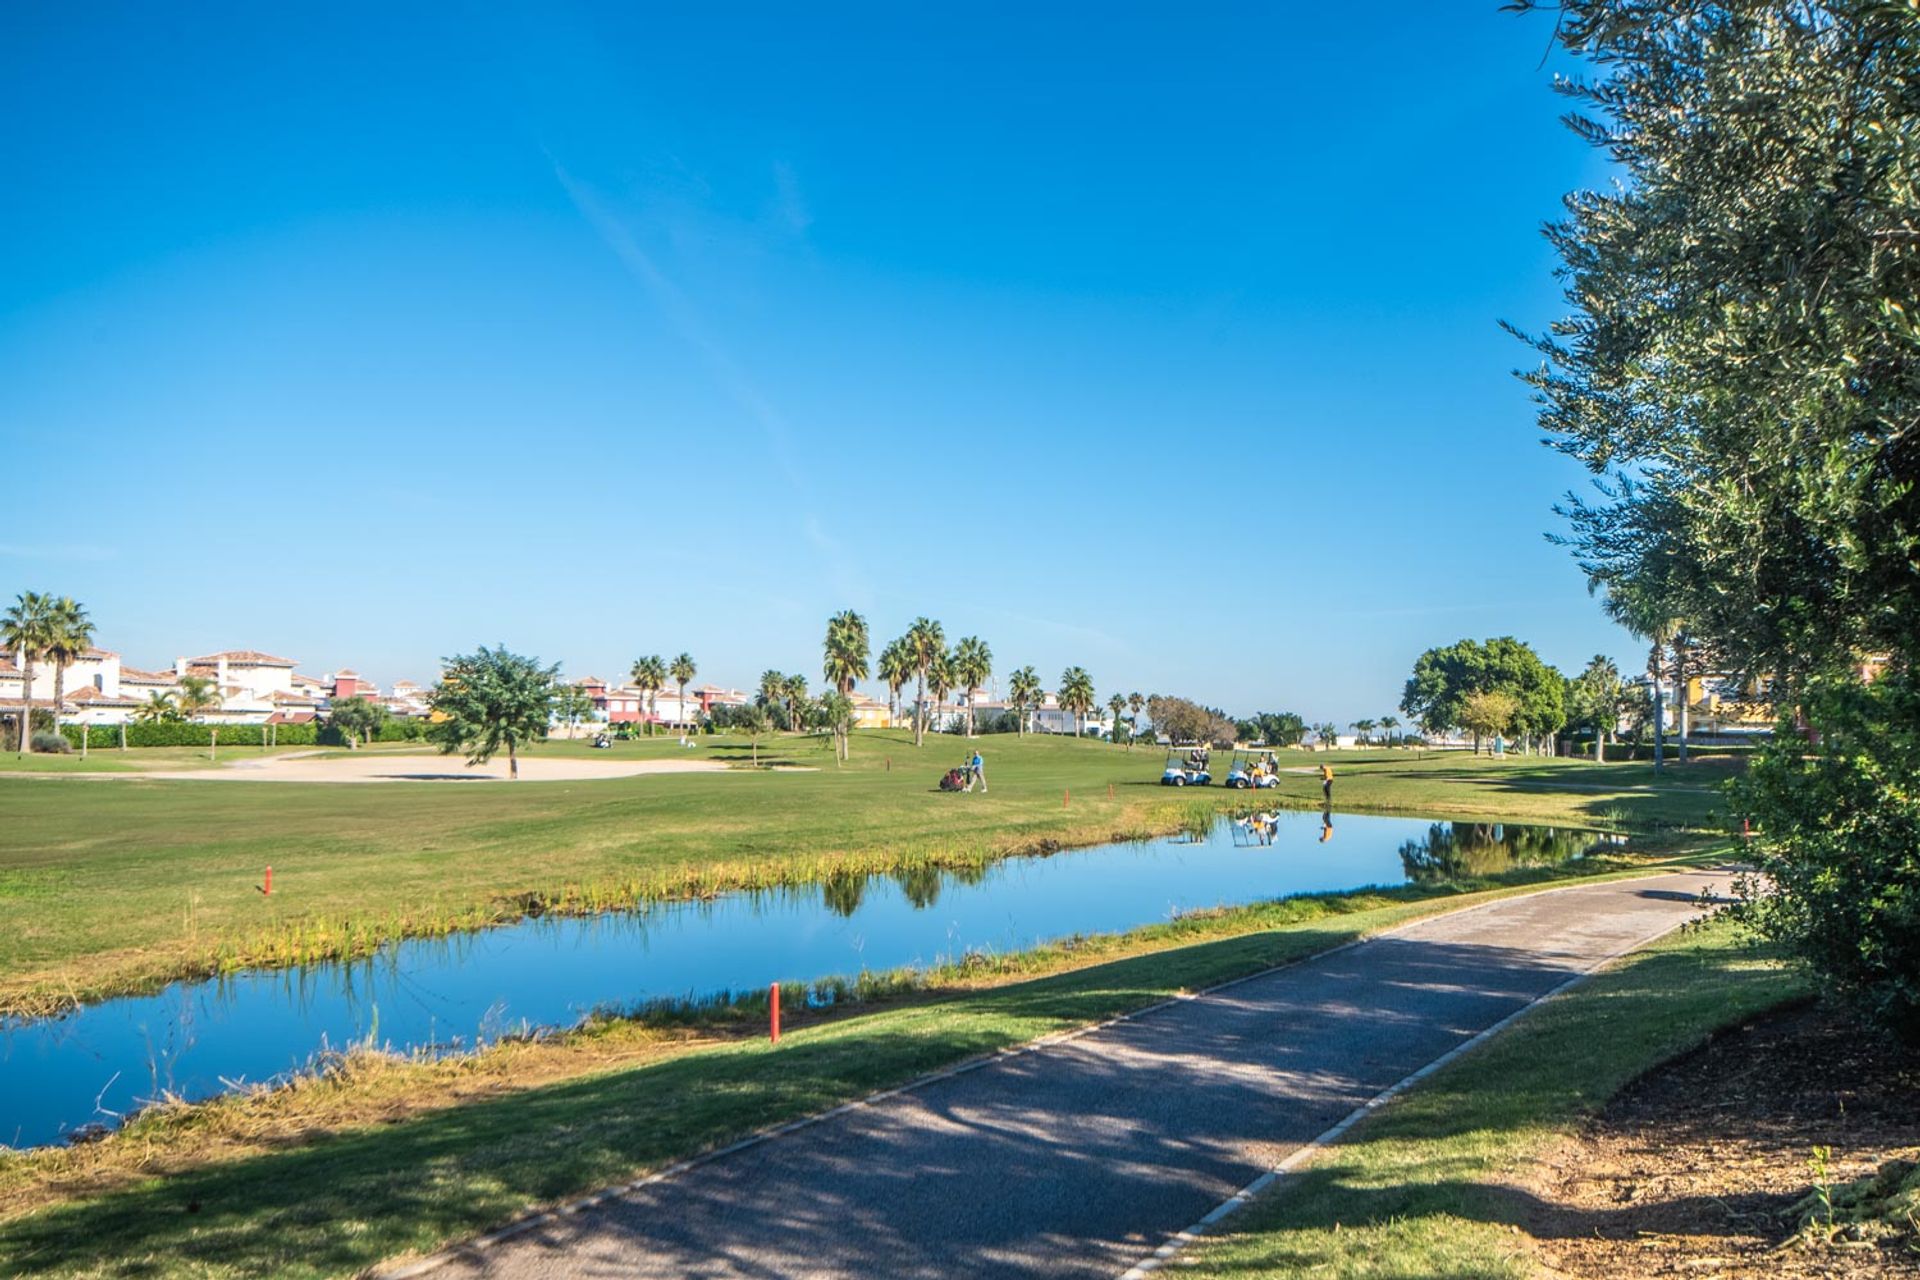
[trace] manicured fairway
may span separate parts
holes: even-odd
[[[851,765],[837,769],[821,740],[785,738],[762,744],[761,759],[799,768],[748,774],[693,774],[560,783],[233,784],[165,778],[4,775],[0,790],[0,1007],[26,1008],[71,994],[86,996],[224,964],[287,961],[366,947],[388,936],[474,926],[537,906],[589,909],[645,897],[821,877],[839,869],[887,869],[924,861],[961,863],[1012,852],[1169,829],[1195,808],[1250,803],[1243,794],[1158,787],[1160,753],[1058,739],[977,739],[988,760],[989,794],[939,794],[934,781],[972,745],[943,735],[916,749],[906,733],[858,734]],[[1380,750],[1335,755],[1337,808],[1644,828],[1709,822],[1719,773],[1705,765],[1655,781],[1649,766],[1484,760]],[[1289,772],[1267,802],[1318,805],[1317,779]],[[687,759],[695,754],[667,740],[621,744],[612,755]],[[751,753],[744,740],[722,739],[702,747],[699,757],[744,761]],[[552,744],[543,753],[589,755],[584,744]],[[274,895],[258,892],[266,864],[275,867]]]

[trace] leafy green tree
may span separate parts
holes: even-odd
[[[1482,642],[1467,639],[1422,653],[1407,684],[1400,708],[1431,733],[1467,726],[1461,716],[1465,698],[1475,692],[1502,691],[1514,698],[1518,708],[1511,726],[1513,732],[1531,737],[1551,735],[1565,723],[1564,678],[1541,660],[1531,647],[1511,637],[1499,637]]]
[[[823,677],[841,694],[851,694],[857,682],[868,677],[870,645],[868,626],[864,618],[853,610],[844,610],[829,619],[824,645]]]
[[[1482,689],[1470,692],[1462,699],[1459,714],[1461,727],[1466,729],[1474,736],[1474,750],[1478,755],[1483,737],[1503,735],[1512,731],[1521,713],[1521,704],[1517,697],[1503,689]]]
[[[591,696],[579,684],[561,683],[556,688],[553,706],[554,716],[568,727],[569,736],[573,733],[579,723],[593,715],[594,705]]]
[[[1085,718],[1092,710],[1096,704],[1095,690],[1089,674],[1081,667],[1071,666],[1063,672],[1058,688],[1059,707],[1075,715],[1075,737],[1084,736]]]
[[[647,713],[647,731],[649,736],[654,736],[657,713],[657,695],[667,682],[667,669],[663,659],[657,655],[649,655],[634,661],[630,673],[633,684],[646,695]]]
[[[836,689],[825,692],[818,700],[819,721],[829,731],[835,748],[836,764],[842,763],[849,758],[849,741],[854,722],[854,705],[850,697]]]
[[[767,702],[756,702],[736,711],[731,724],[747,735],[750,740],[752,766],[758,768],[758,746],[761,739],[769,735],[774,730],[774,722]]]
[[[915,677],[916,667],[914,653],[906,638],[902,637],[890,642],[882,650],[877,661],[877,674],[886,684],[889,696],[889,725],[898,720],[900,690]]]
[[[923,616],[915,619],[904,636],[903,641],[911,657],[916,676],[915,746],[923,745],[927,719],[927,709],[925,695],[929,675],[935,664],[943,661],[946,653],[944,633],[940,624]]]
[[[518,753],[522,747],[545,736],[552,719],[558,682],[558,666],[542,666],[536,658],[511,653],[501,646],[490,649],[484,646],[471,655],[457,655],[444,661],[441,679],[428,700],[435,718],[426,732],[444,754],[465,753],[469,765],[482,765],[503,748],[508,754],[510,778],[518,780]]]
[[[1019,668],[1010,675],[1008,684],[1009,700],[1016,713],[1017,732],[1022,735],[1027,731],[1029,713],[1041,704],[1043,694],[1040,682],[1035,669],[1030,665]]]
[[[683,652],[674,659],[668,669],[668,673],[677,685],[679,701],[680,717],[684,724],[691,726],[696,724],[694,718],[688,714],[686,693],[687,685],[697,676],[697,667],[690,654]]]
[[[371,740],[388,718],[387,707],[363,697],[355,696],[332,701],[329,711],[329,722],[343,734],[350,749]]]
[[[212,678],[185,674],[179,680],[173,694],[173,703],[184,720],[193,721],[220,708],[223,703],[223,695]],[[218,724],[213,722],[210,726],[210,759],[217,759]]]
[[[989,646],[977,637],[969,636],[961,639],[954,648],[950,664],[957,687],[963,691],[966,703],[967,737],[973,737],[975,732],[975,700],[978,690],[987,683],[992,673],[992,655]]]
[[[55,632],[55,599],[46,593],[22,592],[0,620],[0,641],[16,658],[22,670],[22,699],[18,729],[18,753],[24,757],[31,749],[32,694],[35,664],[47,654]]]

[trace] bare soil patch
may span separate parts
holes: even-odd
[[[1834,1187],[1871,1175],[1889,1160],[1920,1158],[1920,1055],[1863,1035],[1829,1006],[1796,1006],[1726,1032],[1700,1049],[1648,1073],[1615,1098],[1586,1129],[1549,1157],[1539,1186],[1537,1219],[1529,1224],[1550,1275],[1581,1278],[1670,1277],[1868,1278],[1920,1276],[1920,1232],[1908,1224],[1899,1237],[1827,1243],[1800,1237],[1800,1205],[1822,1178]],[[1830,1148],[1825,1175],[1816,1174],[1814,1148]]]

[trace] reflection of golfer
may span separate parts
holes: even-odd
[[[1322,816],[1323,824],[1319,839],[1322,844],[1329,841],[1333,833],[1333,827],[1330,810],[1323,810]]]
[[[984,761],[977,749],[970,760],[970,768],[974,778],[978,782],[980,791],[983,795],[987,790],[987,786],[984,771]]]
[[[1330,806],[1333,781],[1333,771],[1330,765],[1323,763],[1320,768],[1323,790],[1323,802]]]

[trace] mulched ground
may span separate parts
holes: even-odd
[[[1528,1224],[1549,1274],[1577,1278],[1672,1277],[1920,1277],[1920,1238],[1857,1245],[1789,1243],[1800,1225],[1791,1208],[1813,1190],[1812,1150],[1831,1147],[1829,1181],[1838,1184],[1871,1174],[1887,1159],[1920,1157],[1920,1057],[1854,1032],[1834,1010],[1810,1004],[1778,1012],[1725,1033],[1700,1049],[1653,1071],[1628,1088],[1579,1136],[1553,1155]]]

